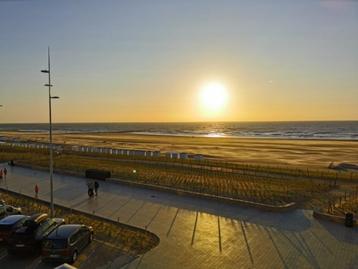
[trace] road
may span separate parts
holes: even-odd
[[[149,230],[159,236],[161,240],[159,246],[127,265],[125,269],[150,268],[221,268],[225,269],[250,268],[358,268],[358,228],[350,229],[341,225],[315,220],[311,211],[301,209],[285,213],[273,213],[210,201],[121,185],[109,182],[101,182],[99,196],[93,199],[87,198],[86,179],[78,177],[54,175],[54,191],[55,203],[64,205]],[[40,188],[40,198],[50,200],[48,173],[17,167],[7,167],[9,171],[8,178],[0,183],[0,187],[34,196],[34,185],[38,184]],[[118,268],[112,264],[102,268]]]

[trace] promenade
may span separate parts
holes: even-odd
[[[264,212],[254,209],[231,205],[155,191],[126,186],[111,182],[100,182],[99,196],[92,199],[87,198],[86,178],[58,175],[54,176],[54,199],[55,203],[98,215],[149,230],[160,237],[160,244],[154,249],[127,265],[125,269],[147,268],[151,269],[166,268],[219,268],[223,269],[252,268],[358,268],[358,228],[350,229],[341,225],[315,220],[311,211],[299,210],[283,213]],[[0,187],[33,196],[35,183],[40,187],[39,199],[50,200],[49,178],[48,173],[19,167],[9,167],[3,164],[0,168],[6,166],[9,172],[6,180],[0,180]]]

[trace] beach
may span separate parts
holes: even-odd
[[[124,149],[151,150],[159,150],[162,152],[183,152],[195,154],[202,154],[207,158],[224,160],[230,162],[238,162],[258,164],[285,165],[326,168],[332,162],[339,163],[343,162],[352,163],[358,163],[358,141],[337,140],[301,139],[255,138],[225,137],[209,137],[181,136],[138,134],[117,132],[102,132],[92,133],[56,133],[53,138],[55,143],[71,145],[79,145],[105,147]],[[37,141],[48,142],[48,135],[43,132],[17,132],[1,131],[0,136],[7,139],[18,139],[24,141]]]

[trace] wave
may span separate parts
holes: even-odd
[[[110,132],[120,132],[153,135],[194,136],[217,137],[249,137],[272,138],[305,139],[321,139],[358,140],[358,121],[332,121],[330,122],[244,122],[190,123],[58,123],[53,125],[54,132],[59,133],[87,133]],[[0,131],[39,132],[48,132],[48,124],[0,124]]]

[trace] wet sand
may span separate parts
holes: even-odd
[[[297,166],[316,167],[326,168],[330,162],[341,162],[358,163],[358,141],[320,140],[305,140],[258,138],[214,137],[167,136],[149,135],[125,133],[68,133],[64,134],[54,134],[54,141],[57,143],[64,143],[72,145],[88,145],[127,149],[158,150],[165,152],[169,151],[202,154],[209,158],[222,159],[235,162],[241,162],[267,164],[288,164]],[[24,140],[48,141],[48,134],[40,133],[15,132],[0,132],[0,136],[7,137],[16,138]]]

